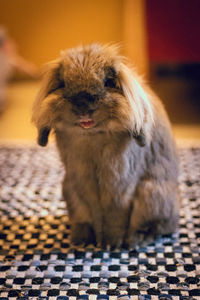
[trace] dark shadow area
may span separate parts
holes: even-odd
[[[188,64],[180,64],[150,63],[150,83],[153,89],[159,96],[162,100],[168,112],[170,119],[173,123],[196,124],[200,124],[200,63],[196,64],[192,63]]]

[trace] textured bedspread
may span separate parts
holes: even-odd
[[[171,236],[163,236],[147,247],[129,251],[125,250],[110,252],[90,247],[77,249],[71,246],[69,239],[70,227],[64,202],[61,198],[61,183],[64,171],[59,160],[54,146],[50,145],[45,149],[32,145],[1,145],[0,144],[0,300],[13,299],[118,299],[124,300],[129,299],[200,299],[200,148],[179,147],[179,152],[181,167],[179,182],[181,198],[180,225],[179,232]]]

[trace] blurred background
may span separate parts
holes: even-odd
[[[121,44],[121,52],[128,57],[162,99],[172,122],[175,136],[179,138],[185,138],[200,139],[200,0],[194,0],[94,0],[36,0],[32,1],[22,0],[0,0],[0,140],[35,140],[36,132],[30,121],[32,103],[39,88],[40,80],[40,70],[45,63],[59,56],[61,50],[79,45],[93,42],[108,43],[112,42]]]

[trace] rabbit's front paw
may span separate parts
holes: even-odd
[[[96,244],[96,240],[94,231],[92,227],[89,223],[77,223],[72,226],[71,233],[71,240],[74,245],[79,245],[83,244],[85,246],[89,244]]]

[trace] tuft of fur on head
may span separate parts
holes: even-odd
[[[56,120],[65,118],[63,111],[66,110],[66,116],[74,122],[74,117],[71,112],[73,109],[73,103],[69,100],[76,96],[76,93],[83,91],[89,94],[98,96],[99,100],[99,106],[94,114],[101,121],[107,117],[107,129],[113,131],[127,130],[136,140],[141,147],[150,141],[152,129],[154,122],[154,113],[151,98],[142,86],[141,80],[132,69],[128,67],[123,57],[118,54],[118,46],[114,45],[105,45],[93,44],[86,46],[82,46],[68,50],[62,52],[60,58],[50,63],[44,77],[43,85],[33,106],[33,115],[32,120],[38,129],[38,143],[43,146],[48,142],[48,135],[51,129],[56,127]],[[110,76],[111,80],[115,81],[116,87],[105,87],[105,76]],[[105,75],[107,71],[108,75]]]

